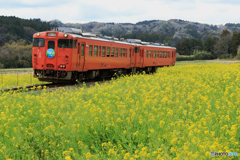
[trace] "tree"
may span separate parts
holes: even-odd
[[[213,37],[215,38],[208,37],[206,41],[205,40],[203,50],[209,52],[213,54],[214,52],[214,46],[218,40],[219,39],[217,37]]]
[[[230,35],[231,34],[226,28],[224,31],[223,29],[222,35],[221,33],[220,38],[227,36],[225,35]]]
[[[220,38],[214,46],[214,55],[218,57],[223,54],[226,55],[230,54],[229,53],[229,49],[231,41],[231,35],[229,34],[224,35],[226,36],[221,36]]]
[[[32,55],[31,51],[32,47],[31,43],[29,46],[26,41],[26,40],[21,39],[16,42],[9,43],[5,43],[3,47],[1,47],[0,58],[0,64],[3,64],[5,68],[16,68],[31,67],[32,65],[31,60],[32,62]]]
[[[237,54],[238,49],[240,42],[240,33],[236,31],[233,32],[233,33],[231,45],[231,52],[233,57],[235,57]]]

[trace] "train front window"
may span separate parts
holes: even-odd
[[[73,40],[71,39],[59,39],[58,42],[58,47],[61,48],[73,48]]]
[[[33,38],[33,47],[44,47],[45,41],[43,38]]]
[[[55,41],[48,41],[48,48],[55,49]]]

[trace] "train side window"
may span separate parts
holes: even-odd
[[[162,51],[160,51],[160,59],[161,57]]]
[[[123,57],[125,57],[125,49],[123,47]]]
[[[151,51],[149,51],[149,59],[151,56]]]
[[[170,58],[170,52],[168,52],[168,58]]]
[[[118,57],[118,48],[116,48],[115,55],[115,57]]]
[[[77,48],[77,40],[74,40],[74,48]]]
[[[129,57],[131,57],[131,47],[129,50]]]
[[[154,51],[154,58],[156,58],[156,51]]]
[[[73,48],[73,40],[71,39],[58,39],[58,47],[61,48]]]
[[[167,51],[165,51],[165,58],[167,58]]]
[[[146,52],[146,58],[148,58],[148,49]]]
[[[55,41],[48,41],[48,48],[55,49]]]
[[[94,46],[94,56],[97,57],[98,50],[98,46]]]
[[[81,56],[84,56],[84,44],[81,44]]]
[[[89,46],[89,56],[92,56],[92,47],[94,46],[90,45]]]
[[[113,46],[111,49],[111,57],[114,57],[114,52],[115,48]]]
[[[157,58],[159,58],[159,51],[157,51]]]
[[[107,57],[111,56],[110,55],[110,47],[107,47]]]
[[[101,46],[99,46],[99,58],[101,55]]]
[[[122,57],[122,48],[120,48],[119,53],[119,57]]]
[[[135,53],[139,53],[139,47],[135,47]]]
[[[106,51],[106,47],[104,45],[102,48],[102,57],[105,57]]]

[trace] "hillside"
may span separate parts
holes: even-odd
[[[110,36],[121,37],[126,37],[126,35],[139,34],[157,34],[162,35],[163,39],[160,39],[160,42],[163,43],[170,40],[171,42],[175,41],[179,41],[179,39],[186,38],[193,38],[197,39],[200,38],[204,41],[209,37],[219,37],[223,30],[227,29],[230,31],[240,30],[240,24],[231,24],[231,23],[223,25],[212,25],[186,21],[178,19],[172,19],[167,21],[159,20],[143,21],[135,24],[131,23],[104,23],[100,22],[78,23],[67,23],[65,24],[60,21],[56,20],[50,21],[50,24],[58,25],[59,27],[64,26],[68,27],[81,28],[85,32],[91,32],[97,34],[101,34]]]
[[[50,30],[50,24],[47,22],[42,22],[41,19],[30,19],[30,20],[18,18],[14,16],[9,17],[5,16],[0,16],[0,45],[1,47],[3,43],[11,41],[16,41],[22,39],[26,40],[29,44],[32,40],[32,38],[33,34],[39,31]]]

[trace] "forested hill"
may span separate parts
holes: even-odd
[[[204,41],[209,37],[213,38],[214,37],[219,37],[223,30],[227,29],[230,31],[240,31],[240,24],[233,24],[229,23],[224,25],[216,25],[204,24],[196,22],[191,22],[178,19],[172,19],[167,21],[159,20],[143,21],[135,24],[131,23],[103,23],[99,22],[79,23],[67,23],[65,24],[58,20],[53,20],[49,23],[59,26],[59,27],[64,26],[77,28],[81,28],[85,32],[92,32],[92,33],[105,35],[118,37],[118,38],[122,37],[127,38],[136,38],[140,39],[144,41],[154,42],[167,43],[172,45],[176,45],[182,39],[186,38],[193,39],[191,38],[197,39],[199,38]]]
[[[29,44],[32,40],[32,38],[33,34],[39,31],[41,31],[50,30],[51,28],[49,23],[47,22],[42,22],[41,19],[32,19],[28,20],[15,17],[14,16],[10,17],[4,16],[0,16],[0,46],[2,46],[4,42],[16,41],[22,39],[26,40]]]

